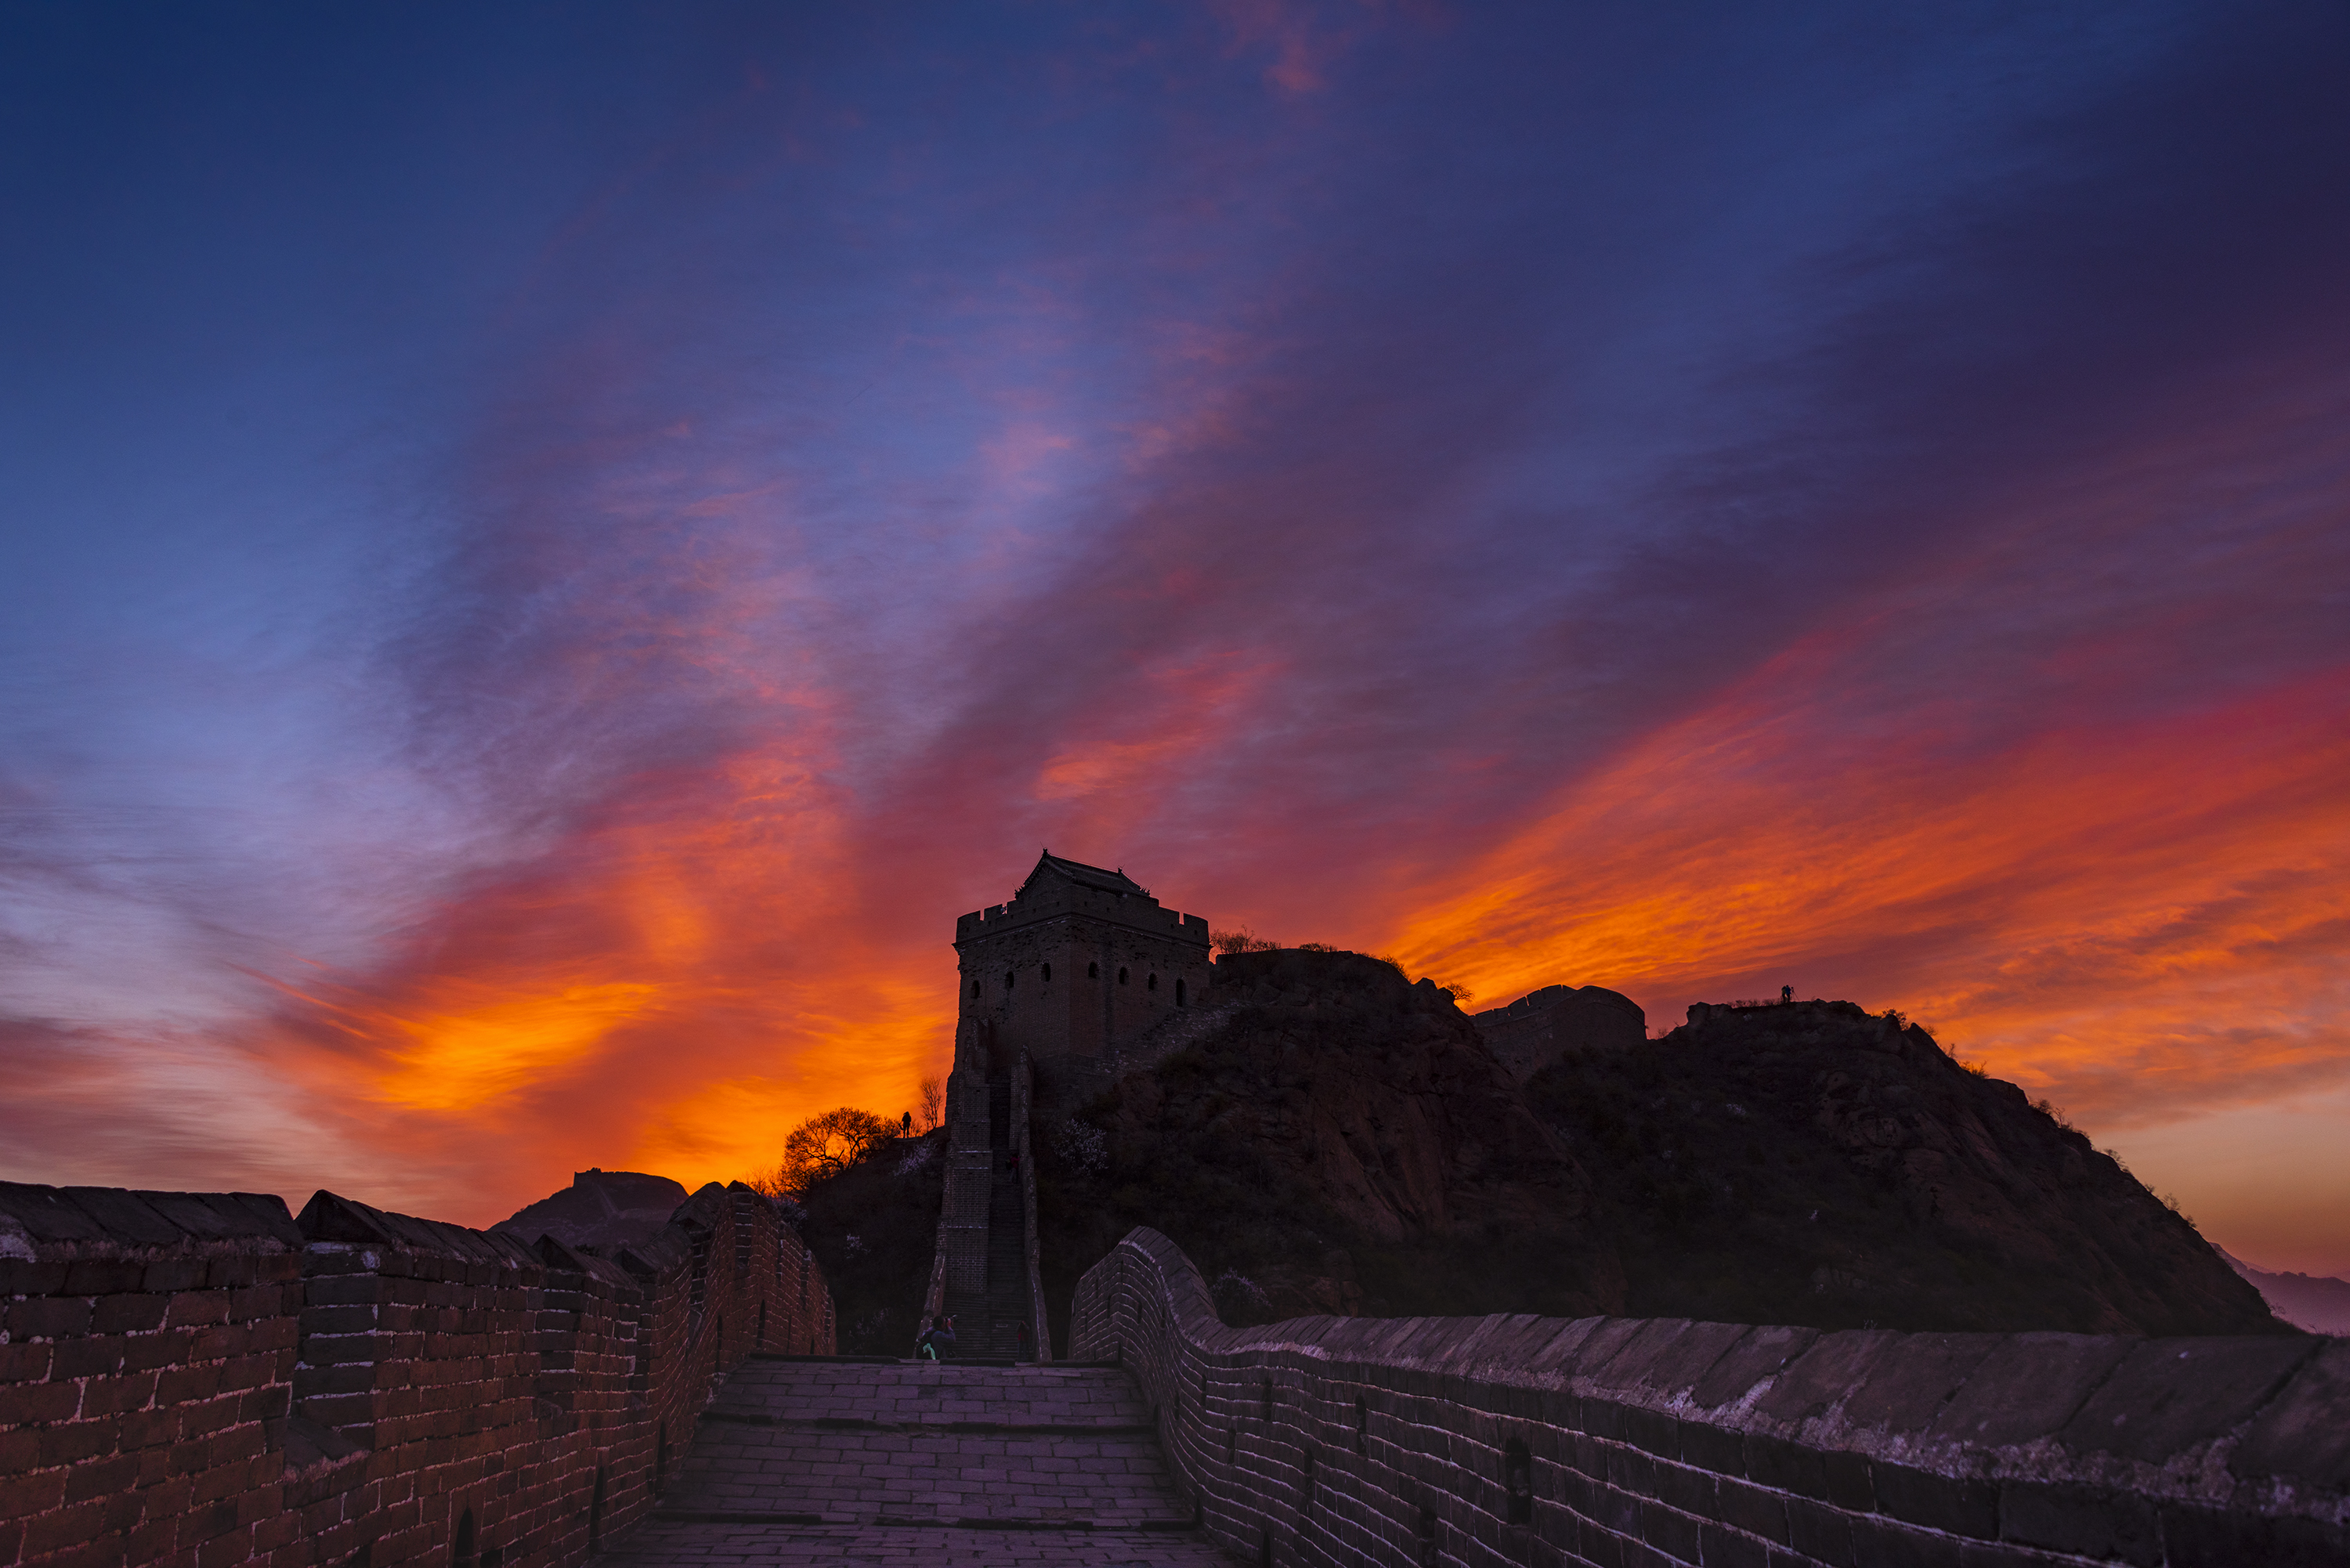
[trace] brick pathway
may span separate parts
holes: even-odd
[[[1124,1372],[1111,1367],[807,1361],[754,1357],[734,1373],[702,1420],[694,1444],[655,1516],[598,1558],[598,1568],[665,1568],[666,1564],[922,1563],[924,1568],[1145,1564],[1229,1568],[1229,1562],[1191,1529],[1187,1504],[1169,1481],[1148,1412]]]

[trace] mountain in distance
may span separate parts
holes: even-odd
[[[2275,1272],[2258,1269],[2221,1249],[2216,1249],[2228,1266],[2259,1290],[2278,1318],[2314,1333],[2333,1335],[2350,1335],[2350,1280],[2286,1272]]]
[[[689,1195],[681,1183],[663,1176],[594,1168],[575,1174],[572,1186],[529,1205],[490,1228],[515,1236],[528,1244],[549,1233],[568,1246],[614,1249],[647,1241],[659,1233]]]
[[[1367,955],[1288,949],[1221,958],[1188,1045],[1127,1075],[1073,1117],[1036,1128],[1040,1242],[1057,1329],[1076,1278],[1136,1223],[1170,1234],[1200,1265],[1231,1323],[1305,1314],[1612,1314],[1843,1327],[2179,1334],[2291,1332],[2181,1216],[2016,1087],[1960,1065],[1914,1024],[1833,1001],[1702,1009],[1662,1038],[1556,1052],[1546,1064],[1502,1064],[1447,992]]]

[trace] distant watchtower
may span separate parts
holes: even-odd
[[[1124,1048],[1199,999],[1211,973],[1208,921],[1166,909],[1120,870],[1106,870],[1045,853],[1010,902],[960,917],[956,929],[961,989],[955,1058],[957,1070],[999,1080],[1024,1051],[1035,1069],[1039,1101],[1065,1103],[1110,1081]]]

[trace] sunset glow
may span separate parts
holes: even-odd
[[[1669,1028],[1690,1002],[1794,991],[1898,1010],[2127,1155],[2226,1246],[2268,1268],[2350,1272],[2350,20],[2320,5],[2139,8],[2098,18],[1669,16],[1645,5],[1518,12],[1276,4],[1121,12],[693,7],[504,20],[462,12],[252,23],[21,12],[0,44],[8,375],[0,382],[10,566],[0,587],[0,1178],[310,1192],[484,1224],[598,1166],[722,1181],[773,1167],[792,1124],[844,1103],[897,1116],[951,1049],[955,916],[1008,898],[1041,847],[1129,872],[1170,907],[1274,938],[1385,951],[1492,1006],[1557,981],[1612,985]]]

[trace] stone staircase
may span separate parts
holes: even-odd
[[[599,1556],[600,1568],[663,1568],[674,1564],[785,1564],[879,1562],[995,1568],[999,1564],[1230,1568],[1225,1559],[1196,1532],[1189,1504],[1170,1483],[1149,1412],[1125,1372],[1114,1366],[1055,1365],[1007,1366],[754,1355],[727,1380],[656,1513]]]
[[[992,1164],[989,1194],[986,1283],[983,1292],[949,1288],[945,1309],[955,1320],[958,1341],[953,1354],[956,1359],[1013,1359],[1019,1355],[1019,1324],[1033,1316],[1027,1271],[1024,1205],[1020,1177],[1010,1171],[1012,1095],[1008,1081],[989,1084]]]

